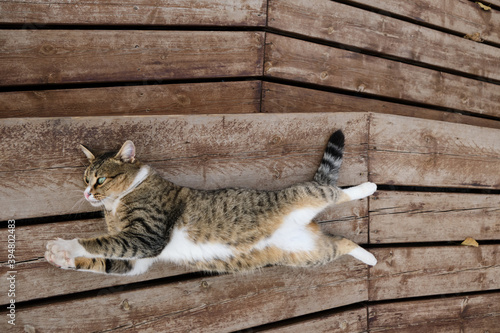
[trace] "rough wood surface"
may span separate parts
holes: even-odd
[[[500,130],[457,124],[387,115],[373,114],[370,126],[370,180],[378,184],[390,184],[444,187],[490,188],[495,189],[500,188],[500,144]]]
[[[354,47],[386,55],[409,60],[451,70],[496,80],[500,80],[500,70],[498,56],[500,50],[495,47],[479,43],[446,33],[354,7],[327,0],[312,1],[306,0],[292,0],[288,1],[270,0],[268,18],[269,26],[277,29]]]
[[[323,333],[358,333],[367,332],[367,309],[364,307],[357,307],[355,308],[322,315],[311,319],[306,319],[302,321],[298,321],[291,323],[282,324],[278,323],[272,326],[263,328],[258,328],[252,331],[255,332],[291,333],[302,333],[306,332]]]
[[[300,181],[310,180],[316,171],[330,134],[336,129],[343,129],[347,138],[345,160],[339,181],[340,185],[356,185],[367,180],[366,152],[367,132],[367,114],[353,113],[331,114],[269,114],[127,117],[40,118],[4,119],[0,128],[2,154],[0,158],[0,179],[3,185],[0,189],[3,199],[0,204],[0,219],[24,218],[83,212],[91,210],[88,205],[82,205],[82,176],[86,159],[77,146],[81,143],[96,151],[106,151],[118,149],[127,138],[135,142],[139,159],[150,164],[169,179],[181,185],[199,188],[246,187],[262,189],[281,188]]]
[[[497,14],[497,10],[483,11],[475,1],[464,1],[446,0],[436,1],[430,0],[408,1],[403,2],[396,0],[349,0],[350,3],[355,3],[365,5],[372,8],[375,12],[382,10],[392,14],[405,17],[418,22],[424,22],[431,25],[460,33],[464,35],[470,34],[479,33],[483,39],[496,43],[500,43],[500,32],[497,28],[500,24],[500,18]],[[483,4],[495,3],[500,6],[500,1],[495,0],[491,1],[484,1]]]
[[[497,332],[500,319],[500,293],[476,295],[454,297],[444,297],[436,299],[369,305],[369,322],[370,332],[399,333],[434,332]]]
[[[471,237],[477,240],[493,240],[500,239],[500,195],[492,195],[457,193],[434,193],[416,192],[378,191],[374,196],[370,197],[370,243],[396,243],[446,241],[463,241],[466,237]]]
[[[462,246],[437,246],[393,248],[377,248],[369,250],[378,258],[378,264],[370,269],[370,277],[369,300],[383,300],[464,292],[500,289],[500,245],[481,245],[477,248]]]
[[[367,300],[367,267],[352,258],[344,257],[334,263],[312,269],[297,269],[282,267],[271,267],[255,273],[237,276],[233,275],[210,276],[169,283],[150,283],[103,294],[69,298],[59,302],[45,303],[24,307],[16,322],[16,327],[32,326],[38,332],[59,332],[64,329],[74,332],[103,331],[107,330],[145,332],[178,332],[195,331],[203,328],[203,332],[225,332],[242,329],[292,317]],[[4,320],[0,322],[0,330],[7,331],[8,323]],[[1,314],[5,318],[5,309]]]
[[[263,41],[265,35],[261,32],[226,32],[222,31],[215,33],[207,31],[159,31],[109,30],[4,30],[0,36],[0,86],[94,82],[114,82],[137,81],[158,83],[173,79],[230,77],[237,76],[256,76],[262,74]]]
[[[230,113],[253,113],[260,111],[261,81],[243,81],[241,82],[229,82],[182,84],[148,85],[73,89],[4,92],[0,93],[0,118],[23,117],[62,117],[134,115],[139,116],[173,114],[207,114]]]
[[[87,272],[80,272],[69,270],[62,270],[52,266],[43,259],[36,259],[28,262],[22,262],[16,265],[15,271],[16,277],[16,302],[20,302],[43,299],[54,296],[62,296],[82,292],[86,292],[90,297],[94,297],[107,294],[125,289],[127,285],[138,282],[151,283],[149,281],[181,275],[193,272],[182,266],[164,263],[157,263],[152,266],[148,272],[137,276],[126,276],[104,275]],[[3,290],[9,290],[8,280],[9,272],[5,267],[0,267],[0,287],[7,288]],[[0,304],[7,304],[10,300],[6,292],[4,295],[0,295]],[[43,257],[44,247],[38,249]]]
[[[153,2],[146,0],[122,0],[118,2],[108,0],[94,1],[79,1],[77,6],[70,2],[63,2],[52,0],[30,0],[26,1],[0,1],[0,22],[22,24],[24,28],[42,28],[48,24],[81,25],[161,25],[174,26],[185,25],[196,26],[200,25],[207,26],[262,26],[266,23],[265,0],[219,0],[215,2],[208,0],[161,0]]]
[[[272,34],[267,34],[266,41],[264,72],[265,76],[304,82],[362,93],[366,96],[376,95],[414,102],[494,116],[500,116],[500,91],[497,85],[421,67],[336,48]]]
[[[459,113],[446,112],[384,101],[357,96],[347,95],[336,93],[269,82],[262,82],[262,105],[261,112],[273,113],[322,112],[364,112],[368,111],[378,113],[382,113],[436,120],[480,126],[500,129],[500,122],[493,120],[464,115]]]

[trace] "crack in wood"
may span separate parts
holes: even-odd
[[[403,211],[395,212],[380,212],[384,210],[389,210],[395,208],[400,208],[398,207],[394,207],[392,208],[387,208],[377,209],[370,211],[370,215],[378,216],[389,215],[412,214],[437,214],[455,212],[480,211],[493,212],[500,211],[500,208],[494,207],[488,207],[466,208],[462,208],[442,210],[429,210],[411,209]],[[381,213],[375,214],[371,214],[379,212]]]

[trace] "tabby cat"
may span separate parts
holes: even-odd
[[[269,265],[312,266],[327,263],[347,253],[369,265],[376,265],[376,260],[373,255],[348,239],[324,234],[312,219],[329,205],[363,198],[375,193],[376,185],[370,182],[343,190],[335,186],[342,160],[344,141],[344,134],[339,130],[330,137],[325,153],[313,181],[295,185],[277,191],[262,191],[234,188],[204,191],[178,186],[166,180],[150,167],[139,162],[135,156],[135,145],[130,141],[126,141],[118,152],[96,156],[85,147],[80,146],[91,163],[84,173],[85,190],[83,195],[92,206],[103,206],[109,234],[93,238],[67,240],[59,239],[48,242],[45,257],[52,264],[61,268],[111,274],[134,275],[144,273],[157,259],[190,266],[200,270],[220,272],[246,271]]]

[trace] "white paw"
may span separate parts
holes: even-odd
[[[361,187],[361,191],[364,193],[365,197],[372,195],[377,190],[377,186],[375,183],[369,182],[367,182],[360,185],[359,186]]]
[[[81,256],[83,247],[78,243],[77,239],[69,240],[64,240],[59,238],[48,242],[46,248],[45,257],[48,262],[58,267],[66,269],[75,268],[75,258]]]
[[[350,252],[348,254],[370,266],[374,266],[377,264],[377,260],[373,254],[358,246],[358,247],[353,250]]]
[[[373,183],[369,182],[367,182],[357,186],[346,189],[344,191],[349,197],[352,200],[356,200],[364,198],[369,196],[373,194],[377,189],[377,185]]]

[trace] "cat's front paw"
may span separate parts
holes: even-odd
[[[46,247],[45,258],[48,262],[56,266],[64,269],[68,269],[75,268],[75,258],[82,255],[81,254],[83,247],[79,244],[77,239],[69,240],[64,240],[59,238],[48,242]]]

